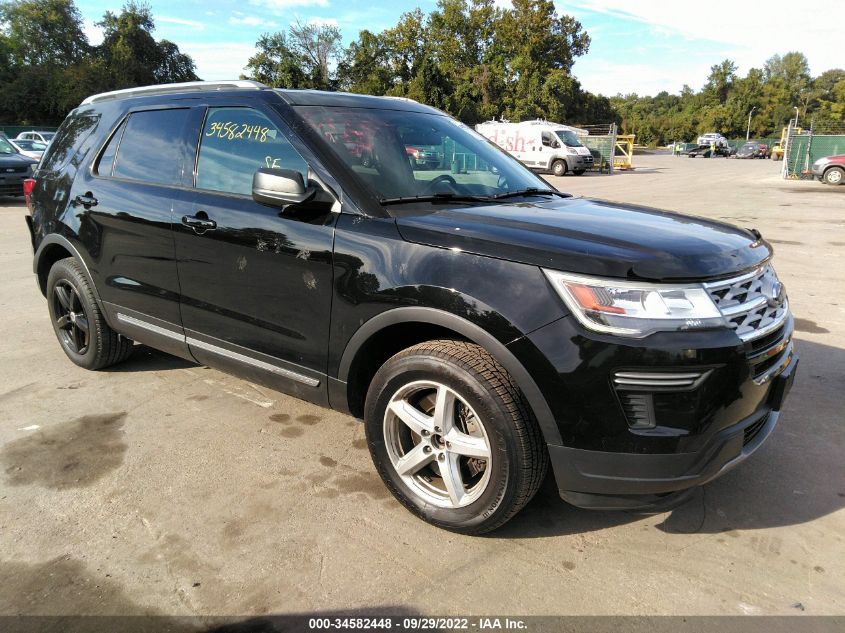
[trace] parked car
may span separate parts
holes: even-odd
[[[7,139],[21,154],[37,161],[41,159],[44,151],[46,150],[47,144],[38,141],[27,139]]]
[[[24,196],[24,181],[31,177],[33,168],[37,161],[22,154],[13,146],[5,136],[0,136],[0,196]]]
[[[825,184],[838,185],[845,183],[845,155],[837,155],[822,158],[815,161],[812,167],[812,172],[815,177]]]
[[[729,157],[733,155],[731,148],[726,145],[717,145],[713,146],[709,145],[698,145],[698,146],[688,151],[686,155],[691,158],[699,156],[706,158],[710,158],[714,153],[717,156]]]
[[[32,130],[19,133],[16,138],[22,140],[33,140],[48,144],[52,141],[56,133],[51,131],[36,131]]]
[[[708,146],[715,142],[718,145],[728,145],[728,141],[722,134],[713,132],[714,133],[707,133],[698,137],[696,141],[696,145],[706,145]]]
[[[431,169],[435,169],[441,166],[442,160],[442,155],[435,147],[417,146],[406,146],[405,150],[407,155],[412,162],[414,167],[421,167]]]
[[[735,153],[736,158],[744,159],[763,158],[763,159],[768,158],[768,154],[769,150],[767,145],[765,143],[753,142],[746,142]]]
[[[35,249],[34,271],[60,346],[71,362],[94,371],[127,359],[136,341],[363,418],[369,452],[388,490],[414,514],[445,529],[474,534],[495,530],[526,505],[540,487],[550,464],[562,498],[581,507],[648,509],[666,508],[752,455],[774,430],[798,363],[792,347],[793,322],[785,291],[772,266],[773,247],[756,232],[709,220],[636,206],[574,197],[556,190],[506,153],[445,113],[409,100],[313,91],[271,89],[252,82],[220,82],[131,89],[89,97],[68,116],[34,176],[27,220]],[[467,154],[459,183],[449,171],[416,170],[404,150],[414,137]],[[349,151],[338,127],[360,131],[378,157],[367,169]]]

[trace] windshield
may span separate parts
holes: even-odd
[[[299,106],[296,111],[329,145],[333,151],[381,201],[423,203],[415,197],[439,197],[434,202],[453,203],[461,196],[463,204],[531,188],[545,190],[552,188],[517,161],[472,130],[447,116],[414,112],[341,107]]]
[[[18,152],[15,149],[9,142],[2,138],[0,138],[0,153],[5,154],[14,154]]]
[[[579,141],[575,133],[571,131],[567,130],[557,130],[556,133],[557,135],[566,146],[573,147],[581,147],[582,145]]]

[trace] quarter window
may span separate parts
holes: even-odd
[[[131,114],[126,124],[113,170],[113,176],[167,185],[176,185],[181,184],[184,159],[183,138],[190,111],[186,109],[168,109],[136,112]]]
[[[251,108],[231,107],[227,108],[210,108],[203,131],[197,167],[196,187],[200,188],[242,195],[251,196],[253,175],[260,168],[277,168],[299,171],[307,181],[308,166],[284,135],[268,117]]]
[[[114,133],[106,146],[101,156],[97,165],[96,171],[98,175],[107,176],[112,176],[114,160],[125,126],[125,120]]]

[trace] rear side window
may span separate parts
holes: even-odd
[[[76,115],[72,114],[61,125],[53,141],[48,147],[39,168],[50,171],[58,171],[64,168],[74,156],[81,153],[83,144],[96,128],[100,118],[99,114]]]
[[[196,184],[197,188],[251,196],[253,175],[260,168],[277,168],[299,171],[307,181],[308,167],[305,161],[270,119],[254,109],[241,107],[209,108],[202,135],[200,151],[197,166]]]
[[[113,170],[113,176],[165,185],[176,185],[181,184],[184,159],[183,144],[183,135],[190,113],[190,109],[168,109],[136,112],[130,115],[121,139]]]
[[[115,156],[125,127],[125,122],[124,120],[112,136],[102,153],[96,167],[96,174],[104,176],[110,176],[112,175]]]

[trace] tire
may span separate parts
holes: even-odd
[[[436,340],[418,344],[393,356],[376,373],[368,391],[365,410],[365,430],[372,459],[382,479],[397,500],[418,517],[441,528],[464,534],[482,534],[500,527],[522,509],[538,491],[547,473],[548,455],[543,438],[533,414],[509,374],[486,350],[476,344],[453,340]],[[449,402],[450,394],[453,401],[452,415],[441,418],[455,425],[451,430],[435,425],[441,416],[436,414],[439,404]],[[397,466],[412,452],[424,462],[400,476]],[[452,465],[448,471],[459,474],[450,488],[440,473],[441,464]],[[460,497],[446,491],[457,490]],[[477,457],[467,457],[463,451]]]
[[[574,175],[579,176],[583,175],[584,174],[586,170],[582,169],[575,169],[577,170],[573,170]]]
[[[831,185],[842,185],[845,181],[845,169],[835,166],[827,169],[823,175],[823,183]]]
[[[567,171],[567,166],[565,161],[557,159],[553,162],[551,166],[551,170],[553,175],[560,177],[565,175]]]
[[[47,282],[47,292],[48,310],[55,333],[63,350],[71,361],[83,368],[97,370],[116,364],[128,358],[132,350],[133,342],[115,332],[108,326],[93,294],[92,285],[79,262],[72,257],[57,261],[50,270]]]

